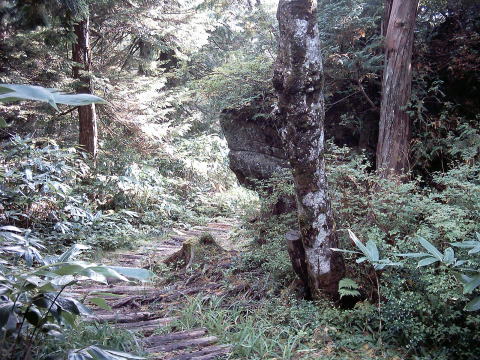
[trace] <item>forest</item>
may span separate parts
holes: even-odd
[[[0,0],[0,360],[107,360],[320,359],[463,360],[480,358],[480,227],[480,3],[476,0]]]

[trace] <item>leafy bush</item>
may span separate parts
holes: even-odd
[[[0,188],[0,197],[3,205],[1,209],[1,221],[26,227],[36,226],[36,230],[41,230],[40,225],[48,232],[55,228],[60,230],[68,228],[67,221],[80,222],[94,215],[82,205],[86,199],[81,194],[75,193],[74,189],[89,172],[89,167],[75,149],[61,149],[55,141],[48,139],[41,139],[21,138],[17,136],[1,147],[4,155],[0,161],[0,180],[2,184]]]
[[[253,209],[253,214],[248,212],[246,218],[251,220],[245,222],[245,231],[238,234],[239,237],[251,239],[249,251],[242,254],[238,267],[243,270],[247,271],[252,270],[260,271],[272,280],[270,286],[277,290],[286,285],[294,279],[294,273],[292,268],[290,259],[285,247],[285,234],[290,230],[296,228],[297,217],[294,211],[289,213],[276,215],[272,214],[273,210],[281,198],[292,198],[293,194],[293,187],[291,176],[286,172],[281,172],[276,174],[269,180],[261,181],[256,184],[257,191],[259,192],[259,207]]]
[[[78,300],[66,294],[65,289],[84,280],[106,283],[108,279],[115,279],[128,282],[128,278],[145,281],[150,279],[153,274],[149,271],[142,269],[114,267],[71,260],[88,247],[81,245],[75,245],[60,255],[54,256],[42,256],[39,250],[45,249],[39,240],[24,236],[26,232],[13,226],[5,226],[0,228],[0,300],[0,335],[2,339],[2,346],[0,350],[5,356],[14,359],[18,356],[28,357],[32,350],[33,345],[38,343],[40,336],[61,336],[64,327],[74,327],[77,316],[90,314],[91,310]],[[87,300],[91,303],[104,308],[109,308],[103,298],[94,295]],[[123,358],[112,353],[104,358],[113,360]],[[103,352],[94,347],[89,350],[78,350],[79,354],[94,351]],[[124,358],[130,358],[127,354]]]
[[[465,266],[452,249],[450,243],[462,243],[479,229],[480,219],[480,183],[478,178],[479,168],[477,163],[462,163],[442,173],[435,173],[432,178],[433,183],[428,187],[419,179],[404,183],[385,181],[368,172],[369,165],[364,156],[352,154],[349,150],[331,146],[331,157],[329,163],[331,193],[338,227],[341,231],[341,247],[355,252],[359,249],[346,236],[346,229],[351,229],[372,248],[377,247],[378,251],[388,255],[417,252],[422,264],[446,262],[447,268],[442,266],[418,271],[413,263],[405,262],[401,268],[385,268],[379,275],[382,290],[381,301],[382,338],[385,342],[407,346],[409,352],[419,357],[445,359],[467,359],[476,357],[473,344],[478,341],[475,328],[480,316],[462,311],[468,300],[460,290],[457,281],[448,268],[456,265],[461,268]],[[348,268],[349,277],[358,280],[361,293],[370,294],[371,300],[375,300],[377,292],[372,282],[372,273],[366,265]],[[479,265],[471,258],[468,267],[476,269]],[[473,281],[474,276],[469,275],[463,279]],[[416,241],[420,237],[424,239],[421,244]]]

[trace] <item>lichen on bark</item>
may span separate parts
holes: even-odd
[[[278,56],[275,66],[273,83],[278,96],[278,106],[277,113],[279,133],[293,173],[297,201],[299,226],[307,266],[306,283],[312,295],[317,297],[324,293],[335,299],[338,291],[338,281],[343,277],[344,271],[343,259],[340,254],[334,252],[330,249],[337,246],[337,238],[327,188],[324,158],[324,110],[323,87],[323,70],[316,14],[317,5],[316,0],[280,0],[277,13],[280,31]]]

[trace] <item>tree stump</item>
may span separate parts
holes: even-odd
[[[224,250],[215,240],[213,236],[209,233],[202,233],[199,237],[186,240],[182,245],[182,248],[174,253],[164,260],[165,265],[177,265],[181,263],[185,264],[185,268],[187,269],[191,267],[196,256],[200,254],[207,254],[209,255],[215,252],[224,251]]]

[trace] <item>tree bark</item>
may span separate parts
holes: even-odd
[[[382,85],[382,94],[379,133],[376,158],[377,158],[377,169],[382,177],[389,177],[393,175],[402,175],[409,171],[409,158],[411,131],[411,121],[405,108],[410,100],[411,92],[411,63],[415,23],[418,4],[418,0],[392,0],[390,12],[386,11],[384,16],[388,16],[388,23],[385,40],[385,64]],[[386,6],[390,5],[387,0]]]
[[[385,0],[384,3],[384,14],[382,19],[381,28],[381,33],[384,38],[386,35],[389,21],[392,7],[393,0]]]
[[[91,78],[88,73],[91,68],[91,56],[89,34],[89,18],[87,17],[74,25],[74,32],[77,39],[73,46],[73,61],[79,64],[73,67],[73,74],[74,78],[79,79],[81,83],[77,90],[78,93],[86,93],[91,94],[93,90],[93,86]],[[78,109],[79,119],[79,143],[82,148],[96,158],[98,149],[97,145],[98,139],[97,123],[95,105],[80,106]]]
[[[324,293],[333,298],[337,298],[339,281],[344,275],[344,265],[342,256],[338,253],[330,250],[338,244],[327,188],[324,157],[324,121],[323,70],[316,14],[317,0],[280,0],[277,13],[280,31],[278,57],[275,66],[273,83],[278,96],[278,128],[284,149],[292,169],[297,202],[299,227],[304,253],[298,252],[298,256],[305,256],[304,261],[307,267],[306,275],[307,279],[301,279],[308,285],[308,289],[315,299]],[[302,263],[301,259],[293,264]]]
[[[156,56],[154,47],[152,43],[147,40],[140,39],[139,44],[140,61],[138,68],[138,74],[146,76],[151,76],[155,72],[156,64]]]

